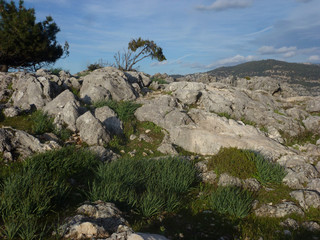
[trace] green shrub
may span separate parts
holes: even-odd
[[[178,158],[165,158],[157,160],[151,159],[142,159],[138,160],[130,159],[121,159],[111,163],[105,164],[99,167],[97,173],[97,178],[93,183],[89,193],[89,198],[93,201],[100,199],[106,201],[118,202],[123,203],[132,208],[141,214],[146,217],[157,214],[165,209],[174,211],[178,207],[180,199],[175,196],[183,196],[190,188],[196,180],[196,171],[192,163]]]
[[[39,110],[33,113],[31,117],[32,121],[32,132],[37,135],[42,134],[46,132],[51,132],[54,130],[53,119],[47,115],[48,114],[43,112]]]
[[[285,169],[280,165],[276,163],[273,163],[264,158],[261,154],[252,152],[248,152],[248,158],[253,162],[256,164],[257,172],[256,176],[255,176],[261,183],[265,185],[268,184],[281,184],[283,179],[286,175]]]
[[[257,169],[254,162],[248,159],[248,155],[247,151],[236,148],[221,148],[219,152],[209,160],[208,165],[209,169],[214,169],[218,174],[227,173],[233,176],[243,179],[249,178],[253,177],[256,173]]]
[[[210,195],[210,202],[211,208],[222,214],[227,214],[238,218],[242,218],[247,216],[250,212],[253,200],[254,200],[252,193],[246,190],[243,190],[237,187],[219,187]]]

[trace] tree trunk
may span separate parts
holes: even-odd
[[[8,65],[0,65],[0,72],[8,72]]]

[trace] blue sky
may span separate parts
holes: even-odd
[[[138,64],[140,70],[150,74],[158,72],[172,74],[185,74],[197,72],[204,72],[222,66],[234,65],[248,61],[266,59],[274,59],[292,62],[303,62],[320,63],[320,0],[315,0],[25,0],[25,7],[30,8],[35,8],[38,22],[44,20],[45,16],[51,15],[61,30],[57,36],[60,43],[68,42],[70,46],[70,55],[67,59],[58,60],[55,67],[61,67],[74,73],[86,69],[87,65],[96,62],[101,59],[105,62],[114,63],[113,57],[115,53],[126,48],[131,39],[140,37],[151,40],[162,48],[168,61],[160,62],[145,59]]]

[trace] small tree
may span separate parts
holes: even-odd
[[[119,51],[114,57],[116,62],[116,67],[120,69],[125,71],[129,71],[132,70],[134,65],[144,59],[150,57],[159,61],[162,61],[167,60],[166,59],[163,53],[162,48],[158,47],[153,41],[148,40],[144,40],[140,38],[136,39],[132,39],[128,44],[128,50],[123,50],[125,51],[121,54]]]
[[[63,47],[56,42],[56,35],[60,30],[56,24],[50,16],[46,17],[45,21],[36,23],[35,12],[33,8],[27,9],[23,6],[24,2],[23,0],[19,0],[19,5],[17,8],[13,0],[9,3],[3,0],[0,0],[0,71],[8,71],[9,68],[31,68],[33,71],[46,65],[52,64],[64,54],[68,55],[69,46],[67,41]]]

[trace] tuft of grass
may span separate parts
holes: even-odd
[[[42,134],[46,132],[51,132],[54,130],[53,119],[53,118],[48,116],[48,114],[40,110],[36,110],[31,116],[32,122],[32,132],[37,135],[38,135]]]
[[[4,223],[4,233],[9,238],[15,238],[18,233],[22,239],[39,239],[39,234],[44,231],[45,225],[42,220],[49,214],[53,212],[69,205],[73,201],[79,202],[84,199],[79,196],[79,192],[76,186],[86,186],[99,162],[96,156],[89,151],[78,149],[74,147],[67,147],[54,151],[50,151],[36,155],[26,160],[19,171],[12,174],[3,181],[0,199],[0,211],[2,220]],[[74,179],[71,185],[70,178]]]
[[[248,151],[243,150],[236,148],[221,148],[219,152],[214,156],[210,160],[209,158],[208,166],[210,170],[215,170],[218,174],[227,173],[235,177],[242,179],[250,178],[255,176],[257,169],[255,163],[248,158]]]
[[[283,179],[286,175],[285,168],[280,165],[276,163],[273,163],[264,158],[261,154],[250,152],[252,153],[247,152],[248,159],[249,159],[256,164],[257,172],[256,176],[255,176],[263,185],[272,184],[281,184]]]
[[[159,213],[165,210],[174,210],[180,205],[179,198],[171,195],[185,195],[196,181],[196,170],[192,163],[185,160],[171,158],[153,159],[122,159],[106,164],[99,166],[97,173],[97,178],[93,183],[89,193],[89,198],[93,201],[100,199],[101,200],[121,203],[133,209],[145,217],[150,217]]]
[[[230,114],[226,112],[220,112],[222,113],[218,113],[216,114],[220,117],[224,117],[228,119],[231,119],[232,118],[231,114]]]
[[[233,216],[237,218],[244,218],[250,213],[252,205],[254,199],[252,193],[246,190],[243,190],[237,187],[233,187],[227,186],[229,187],[218,187],[211,195],[210,200],[210,204],[213,209],[222,214],[227,214]]]

